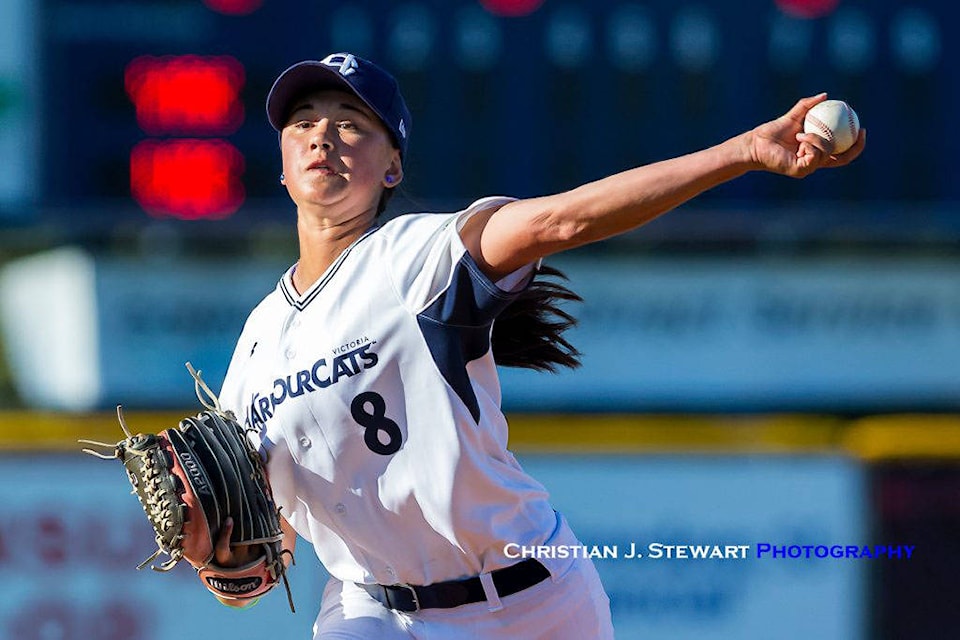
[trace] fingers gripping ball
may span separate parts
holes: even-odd
[[[818,135],[833,143],[832,153],[839,154],[851,148],[859,136],[860,126],[859,119],[855,111],[846,102],[839,100],[825,100],[811,108],[807,113],[804,120],[804,132]]]
[[[188,368],[195,379],[198,396],[208,410],[182,420],[178,425],[155,434],[131,434],[119,406],[118,417],[126,438],[113,445],[89,441],[85,443],[113,449],[112,456],[88,449],[84,451],[102,458],[119,459],[154,531],[158,549],[137,568],[143,568],[163,553],[169,558],[154,569],[167,572],[184,558],[197,570],[201,580],[210,591],[221,598],[241,600],[255,599],[273,588],[282,578],[292,610],[293,604],[285,574],[283,539],[279,511],[274,502],[262,460],[231,413],[222,411],[214,395],[188,363]],[[249,547],[253,559],[240,567],[220,567],[215,562],[216,543],[228,519],[233,520],[230,547]],[[202,388],[214,404],[206,403],[200,393]]]

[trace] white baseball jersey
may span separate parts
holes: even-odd
[[[346,249],[311,288],[300,295],[292,285],[293,266],[248,318],[228,370],[220,401],[256,432],[255,441],[267,457],[269,476],[281,512],[301,536],[311,542],[327,570],[340,581],[426,584],[488,572],[517,561],[504,556],[504,544],[540,545],[554,534],[558,521],[543,487],[524,472],[507,448],[507,423],[500,409],[500,389],[490,346],[491,321],[531,280],[531,265],[494,284],[481,272],[461,242],[458,229],[474,213],[509,201],[505,198],[487,198],[456,214],[405,214],[369,231]]]

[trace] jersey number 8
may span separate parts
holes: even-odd
[[[357,395],[351,403],[351,413],[353,418],[364,430],[364,440],[367,447],[375,453],[382,455],[392,455],[400,449],[402,444],[402,433],[398,424],[385,415],[385,402],[382,396],[372,391],[367,391]],[[386,434],[386,442],[381,439],[381,433]],[[366,412],[369,405],[372,410],[370,413]]]

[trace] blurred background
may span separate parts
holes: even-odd
[[[292,580],[299,613],[291,616],[281,595],[244,614],[220,608],[182,566],[167,576],[133,570],[153,548],[152,535],[117,465],[79,455],[76,438],[120,439],[112,408],[122,403],[134,428],[155,432],[197,408],[184,362],[190,359],[218,389],[245,316],[296,258],[295,213],[281,185],[277,137],[265,120],[264,99],[275,76],[294,62],[345,50],[375,59],[397,75],[414,117],[405,180],[388,213],[458,210],[482,195],[530,196],[562,190],[616,171],[706,147],[783,113],[800,97],[824,91],[853,105],[870,134],[867,152],[850,167],[800,180],[753,174],[716,189],[636,232],[551,259],[586,301],[570,310],[582,320],[571,339],[585,353],[581,370],[552,375],[502,371],[512,447],[587,544],[913,545],[910,559],[598,560],[620,638],[738,638],[909,639],[956,638],[960,632],[960,175],[954,142],[960,137],[960,5],[946,0],[646,0],[429,0],[348,2],[257,0],[3,0],[0,12],[0,585],[0,638],[142,640],[171,637],[308,637],[325,577],[305,544]]]

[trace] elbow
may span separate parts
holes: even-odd
[[[555,241],[560,248],[567,249],[579,246],[589,242],[588,227],[579,220],[565,220],[556,221],[556,236]]]
[[[559,211],[546,211],[538,218],[536,226],[540,244],[549,248],[548,254],[576,247],[590,242],[589,235],[589,226],[574,213]]]

